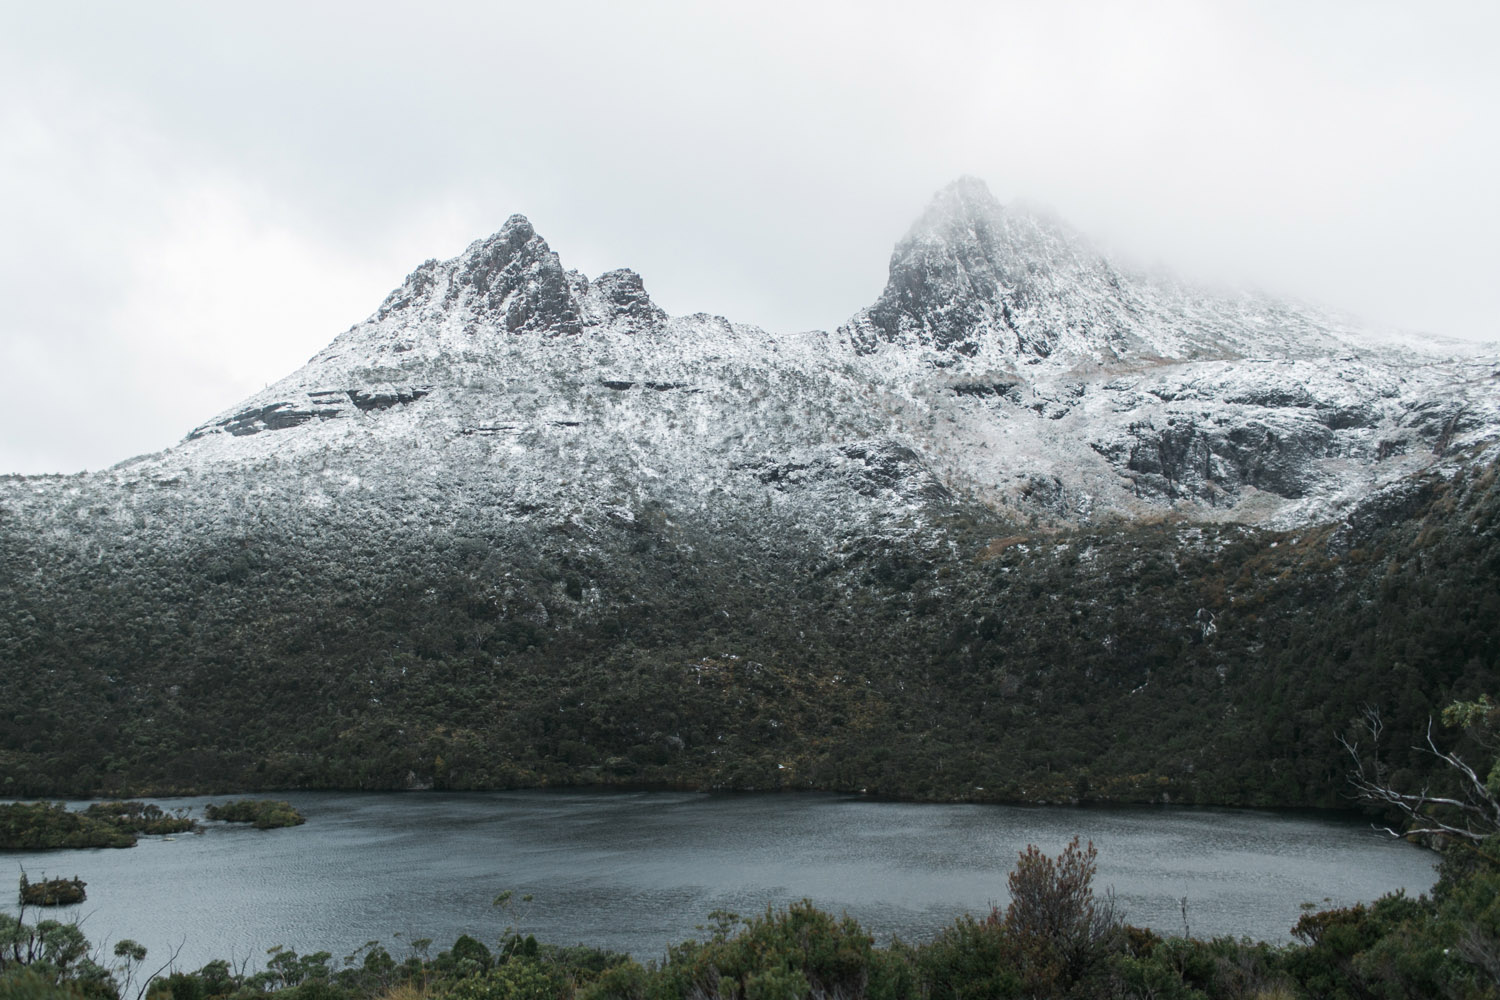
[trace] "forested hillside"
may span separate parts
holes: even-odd
[[[815,787],[928,798],[1345,805],[1347,763],[1336,740],[1368,704],[1385,712],[1397,753],[1414,742],[1433,705],[1495,689],[1500,650],[1500,492],[1494,463],[1380,496],[1342,524],[1289,533],[1162,520],[1041,531],[949,503],[938,531],[881,544],[854,534],[827,560],[794,535],[736,537],[733,516],[708,524],[655,512],[628,522],[566,523],[519,533],[502,520],[417,530],[347,517],[309,526],[247,508],[240,530],[188,548],[80,531],[35,535],[5,521],[0,616],[8,696],[0,710],[0,771],[11,796],[285,787],[460,788],[619,782],[738,788]],[[197,538],[193,524],[158,529]]]

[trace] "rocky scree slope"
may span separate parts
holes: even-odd
[[[285,379],[193,430],[178,447],[84,477],[6,477],[0,488],[0,678],[15,695],[0,712],[0,779],[17,794],[234,786],[488,787],[555,782],[642,781],[702,786],[858,788],[929,797],[1337,802],[1340,769],[1332,736],[1367,702],[1415,727],[1433,702],[1493,686],[1496,658],[1495,443],[1500,432],[1500,363],[1379,346],[1337,319],[1252,296],[1220,297],[1118,268],[1054,219],[997,204],[979,182],[961,181],[942,192],[893,253],[887,291],[838,331],[774,335],[711,315],[666,316],[630,270],[589,279],[569,270],[522,216],[452,260],[423,264],[376,310]]]

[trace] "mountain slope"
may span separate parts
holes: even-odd
[[[1433,702],[1493,686],[1497,664],[1495,443],[1500,435],[1500,365],[1363,344],[1356,332],[1315,313],[1254,298],[1225,299],[1119,269],[1054,220],[997,205],[977,181],[945,189],[894,252],[886,293],[837,331],[776,335],[710,315],[667,317],[631,271],[577,275],[519,215],[451,261],[423,263],[383,304],[288,377],[195,428],[179,446],[93,475],[0,480],[0,681],[15,695],[0,712],[0,771],[15,794],[228,786],[478,787],[549,782],[646,781],[705,786],[811,785],[940,797],[1160,799],[1291,804],[1338,801],[1335,731],[1368,701],[1411,728]]]
[[[775,336],[713,316],[666,317],[631,271],[613,271],[591,281],[568,270],[522,216],[452,261],[424,263],[368,320],[344,333],[299,371],[193,431],[183,446],[142,463],[143,468],[181,469],[197,461],[238,463],[415,441],[446,449],[463,437],[485,438],[528,489],[546,489],[557,454],[577,451],[579,469],[614,469],[613,491],[663,476],[680,487],[752,493],[761,487],[753,470],[803,449],[809,462],[833,460],[830,443],[853,441],[910,453],[947,486],[993,506],[1070,521],[1173,510],[1287,527],[1333,516],[1363,496],[1454,454],[1494,445],[1500,420],[1495,362],[1362,344],[1357,331],[1317,314],[1260,299],[1224,299],[1120,270],[1059,223],[998,205],[978,181],[962,181],[942,192],[893,254],[887,291],[839,331]]]

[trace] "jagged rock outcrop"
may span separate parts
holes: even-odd
[[[889,283],[879,300],[851,323],[848,335],[861,353],[874,351],[877,341],[933,350],[939,364],[977,356],[987,348],[1021,363],[1050,356],[1058,349],[1084,350],[1093,356],[1117,359],[1125,349],[1131,325],[1121,315],[1128,307],[1121,276],[1108,262],[1090,252],[1081,239],[1054,220],[1024,211],[1003,211],[980,180],[963,179],[942,191],[892,254]]]
[[[658,331],[664,327],[668,318],[664,312],[652,302],[639,275],[627,268],[608,271],[587,285],[583,300],[583,311],[590,325],[598,327],[610,327],[629,333],[651,332]]]

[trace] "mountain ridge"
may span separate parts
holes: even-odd
[[[708,314],[667,316],[633,271],[578,275],[520,215],[450,260],[420,264],[380,306],[288,376],[197,427],[177,447],[78,478],[0,477],[0,680],[19,697],[0,721],[0,772],[29,794],[149,787],[503,787],[517,784],[652,781],[696,787],[826,787],[926,797],[1336,803],[1337,729],[1363,702],[1392,705],[1400,726],[1418,726],[1421,706],[1492,689],[1497,673],[1500,366],[1485,358],[1444,358],[1353,346],[1336,322],[1260,299],[1220,300],[1116,268],[1072,233],[1005,210],[972,180],[949,190],[894,250],[887,292],[838,330],[777,334]]]
[[[892,254],[890,280],[880,299],[837,330],[776,334],[705,314],[671,318],[653,303],[638,274],[622,268],[591,279],[568,269],[523,215],[449,260],[424,262],[365,321],[350,328],[296,372],[190,432],[188,442],[224,433],[237,437],[351,418],[448,405],[446,436],[503,435],[578,425],[609,435],[615,415],[593,398],[647,386],[665,394],[703,396],[692,404],[699,427],[732,425],[739,418],[735,392],[777,394],[796,384],[822,398],[867,395],[883,416],[848,408],[776,447],[814,447],[837,438],[881,439],[919,455],[951,487],[1024,512],[1073,519],[1190,507],[1195,515],[1296,524],[1334,511],[1425,466],[1431,447],[1488,447],[1496,440],[1500,409],[1482,388],[1487,360],[1432,357],[1357,342],[1351,330],[1324,316],[1256,298],[1218,299],[1121,271],[1061,223],[1003,207],[972,177],[940,192]],[[731,452],[683,429],[653,446],[689,452],[689,466],[736,464]],[[494,399],[499,384],[528,392],[533,405],[521,412]],[[818,410],[818,400],[782,399],[785,409]],[[574,403],[599,412],[594,421],[574,420]],[[142,463],[172,465],[171,451]],[[1038,486],[1058,500],[1037,506]],[[333,446],[315,434],[308,448]]]

